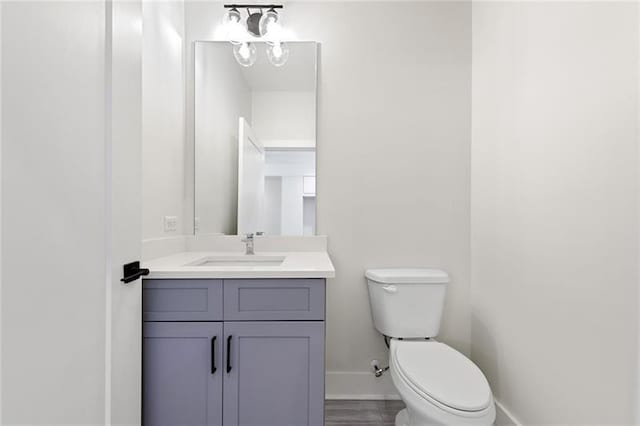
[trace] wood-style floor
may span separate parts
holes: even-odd
[[[325,426],[344,426],[348,425],[359,426],[395,426],[395,416],[404,406],[403,401],[345,400],[326,400],[325,405]]]

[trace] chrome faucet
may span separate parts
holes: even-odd
[[[254,233],[248,233],[241,241],[245,243],[246,244],[245,255],[253,255],[255,254],[254,245]],[[264,235],[264,232],[257,232],[256,231],[255,236],[260,236]]]
[[[254,234],[252,233],[248,233],[241,241],[245,243],[246,244],[245,255],[253,255],[255,254],[254,249]]]

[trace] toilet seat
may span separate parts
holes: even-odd
[[[392,361],[400,379],[415,392],[429,402],[453,414],[468,415],[483,412],[492,404],[492,395],[488,382],[478,367],[470,360],[463,355],[447,345],[434,341],[403,341],[395,340],[393,347]]]

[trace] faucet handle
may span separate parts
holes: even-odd
[[[254,235],[259,236],[263,236],[266,234],[264,233],[265,232],[259,231]]]
[[[252,233],[247,233],[243,239],[240,241],[244,242],[248,242],[253,241],[254,237],[254,234]]]

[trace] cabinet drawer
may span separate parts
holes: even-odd
[[[223,280],[156,280],[152,279],[143,281],[143,321],[221,321],[223,317]]]
[[[244,279],[242,280],[224,280],[224,320],[323,320],[325,313],[325,279]]]

